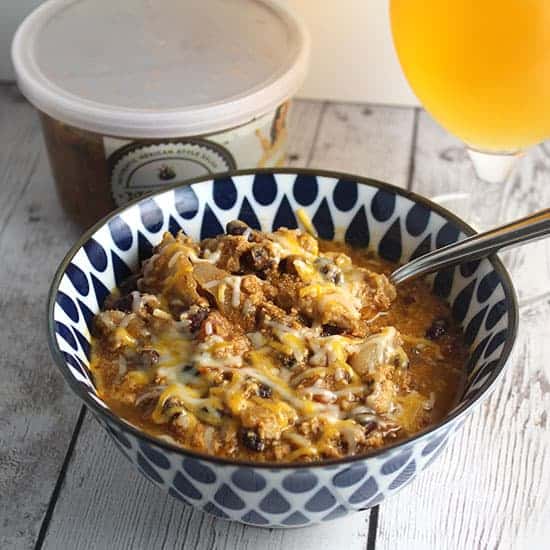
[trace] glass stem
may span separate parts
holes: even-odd
[[[516,152],[502,153],[489,153],[467,148],[468,153],[473,164],[477,175],[480,180],[490,183],[503,183],[508,177],[516,164],[521,153]]]
[[[506,197],[507,181],[519,158],[520,153],[494,154],[467,149],[472,162],[474,170],[468,181],[468,186],[432,197],[433,200],[463,218],[479,231],[489,229],[506,221],[501,217]]]

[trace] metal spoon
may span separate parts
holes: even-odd
[[[545,209],[527,217],[515,221],[500,227],[478,234],[428,253],[413,260],[395,270],[390,276],[390,280],[397,285],[407,280],[432,273],[446,267],[485,257],[504,248],[522,244],[540,239],[550,234],[550,209]]]

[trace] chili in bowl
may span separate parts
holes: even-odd
[[[496,257],[442,271],[428,278],[394,288],[386,277],[394,265],[472,233],[468,226],[432,202],[390,185],[347,174],[292,169],[240,172],[178,186],[135,202],[109,216],[86,233],[66,257],[53,282],[49,311],[50,344],[55,360],[70,384],[125,454],[145,476],[180,500],[223,518],[256,525],[291,527],[326,521],[356,510],[369,508],[399,490],[432,461],[482,398],[489,394],[504,367],[516,335],[517,303],[508,275]]]

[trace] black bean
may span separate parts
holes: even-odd
[[[338,335],[344,333],[344,329],[340,327],[333,325],[327,324],[322,326],[322,329],[321,336],[325,337],[327,336]]]
[[[259,435],[255,430],[242,428],[241,433],[241,439],[244,446],[251,450],[257,452],[262,452],[265,448],[265,442]]]
[[[119,289],[122,294],[129,294],[133,291],[137,290],[137,280],[141,277],[141,273],[137,273],[131,275],[127,278],[119,285]]]
[[[401,298],[404,305],[410,305],[416,302],[416,300],[414,296],[407,294],[405,295],[403,295],[402,298]]]
[[[190,328],[191,332],[196,332],[200,327],[203,321],[205,320],[209,313],[209,309],[204,307],[200,307],[197,311],[189,316]]]
[[[436,340],[447,334],[449,328],[449,324],[447,319],[441,318],[439,319],[435,319],[430,327],[426,330],[426,337],[432,340]]]
[[[145,349],[140,352],[140,357],[142,365],[146,368],[149,368],[157,364],[159,360],[159,354],[156,350],[150,349]]]
[[[272,394],[272,389],[271,387],[264,384],[260,384],[258,388],[258,395],[262,398],[271,398]]]
[[[191,373],[196,376],[198,373],[197,369],[192,365],[185,365],[182,370],[183,370],[183,372]]]
[[[295,257],[288,257],[280,260],[278,266],[279,272],[288,274],[293,275],[297,275],[298,273],[294,265],[294,261]]]
[[[175,397],[170,397],[163,403],[162,408],[162,413],[166,413],[169,409],[182,406],[182,403]]]
[[[257,272],[265,270],[272,266],[274,262],[266,248],[262,246],[254,246],[242,255],[241,260],[242,264],[249,269]]]
[[[226,232],[227,234],[236,236],[243,235],[249,227],[246,223],[240,220],[233,220],[228,222],[226,226]]]
[[[364,431],[365,435],[368,435],[377,428],[377,423],[374,421],[370,421],[365,424],[364,425]]]
[[[364,429],[365,436],[374,430],[377,426],[377,422],[372,418],[372,414],[366,413],[362,413],[364,414],[359,414],[355,417],[355,421],[361,425]]]
[[[313,325],[313,319],[306,316],[306,315],[299,313],[297,316],[297,320],[304,326],[311,328]]]
[[[343,275],[340,269],[336,265],[332,264],[328,264],[321,268],[321,272],[326,280],[333,283],[333,284],[338,285],[343,282]]]
[[[315,263],[317,266],[319,271],[324,277],[328,281],[336,285],[342,284],[343,280],[343,275],[341,269],[331,261],[325,258],[319,258]]]
[[[112,304],[110,309],[118,310],[123,312],[128,313],[132,312],[133,300],[132,295],[128,294],[115,300]]]
[[[280,355],[280,361],[283,366],[290,369],[294,368],[297,364],[297,361],[295,357],[291,355],[281,354]]]

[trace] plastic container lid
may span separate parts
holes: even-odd
[[[286,8],[270,0],[49,0],[29,15],[19,27],[12,45],[12,58],[21,92],[39,109],[52,117],[77,127],[113,136],[156,138],[207,134],[243,124],[274,109],[297,91],[305,75],[309,53],[309,36],[303,24]]]

